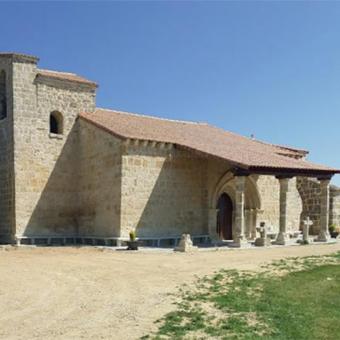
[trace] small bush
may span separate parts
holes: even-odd
[[[336,229],[336,226],[333,224],[329,226],[329,231],[330,233],[334,233]]]
[[[135,241],[136,239],[136,234],[135,230],[131,230],[129,233],[130,242],[131,241]]]

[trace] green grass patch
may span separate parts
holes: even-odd
[[[209,338],[218,339],[302,339],[340,339],[340,253],[329,256],[298,258],[293,258],[274,262],[264,268],[260,273],[231,270],[223,270],[210,277],[205,277],[198,280],[195,286],[182,289],[176,299],[177,308],[159,321],[159,327],[156,333],[142,337],[146,339],[205,339]]]

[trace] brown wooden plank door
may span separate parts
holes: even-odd
[[[232,224],[233,206],[232,201],[228,194],[224,193],[219,197],[219,199],[217,205],[218,212],[217,217],[217,232],[220,237],[221,238],[225,240],[231,240],[232,238]]]

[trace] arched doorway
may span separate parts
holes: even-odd
[[[218,212],[217,217],[217,229],[216,231],[220,238],[227,240],[231,240],[233,235],[232,234],[233,207],[233,204],[231,199],[229,195],[225,193],[221,194],[218,200],[217,207]]]

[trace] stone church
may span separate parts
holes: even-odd
[[[256,238],[256,229],[262,221],[275,236],[278,244],[285,244],[290,236],[301,229],[302,222],[308,215],[313,221],[312,233],[321,241],[328,241],[328,225],[340,223],[340,194],[338,188],[329,185],[332,176],[340,171],[326,166],[311,163],[306,159],[308,151],[263,142],[238,135],[204,123],[171,120],[112,110],[96,108],[96,96],[97,84],[72,73],[58,72],[37,68],[38,58],[16,53],[0,53],[0,239],[2,243],[14,242],[28,244],[81,243],[117,245],[126,240],[131,229],[135,229],[139,239],[147,244],[162,246],[176,241],[182,233],[190,233],[196,242],[215,240],[233,240],[235,246],[241,246]]]

